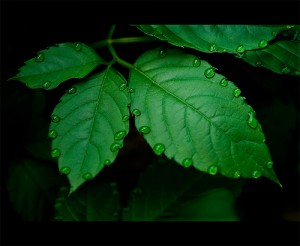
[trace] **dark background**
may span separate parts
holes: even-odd
[[[61,2],[12,1],[1,2],[1,166],[1,228],[8,228],[3,235],[9,235],[9,228],[17,228],[26,232],[26,226],[15,224],[20,219],[9,200],[6,188],[6,176],[11,157],[22,153],[26,141],[25,136],[26,126],[31,123],[26,122],[26,114],[30,113],[31,108],[25,108],[32,93],[23,84],[16,81],[7,82],[7,79],[15,75],[23,62],[35,56],[36,52],[57,43],[68,42],[81,42],[89,44],[106,38],[108,29],[111,24],[118,24],[115,36],[138,36],[142,33],[129,25],[137,23],[216,24],[282,24],[299,23],[299,2],[278,1],[272,2],[241,2],[235,1],[228,3],[212,1],[210,5],[206,2],[200,6],[194,2],[173,2],[171,7],[168,3],[156,2],[92,2],[68,1]],[[209,233],[216,228],[221,228],[219,233],[223,232],[228,227],[249,238],[249,242],[256,242],[255,235],[265,235],[264,230],[271,238],[280,237],[281,241],[274,241],[279,245],[283,240],[286,244],[298,238],[299,218],[299,78],[285,75],[278,75],[264,69],[255,68],[234,57],[226,55],[200,54],[203,58],[218,68],[220,73],[226,76],[240,88],[247,101],[256,110],[258,119],[263,127],[275,166],[275,170],[284,188],[282,189],[277,185],[266,179],[251,180],[246,184],[242,193],[237,200],[237,207],[244,221],[249,224],[240,226],[209,224],[205,226]],[[126,49],[117,47],[118,55],[132,63],[146,48],[142,45],[128,45]],[[125,231],[121,238],[126,239],[132,232],[127,230],[138,230],[141,235],[146,232],[134,225],[122,226],[118,229]],[[48,93],[49,101],[48,112],[50,112],[61,95],[59,91]],[[19,101],[11,102],[10,93],[19,96]],[[186,225],[197,235],[197,226]],[[253,230],[253,234],[245,234],[241,229]],[[178,227],[173,225],[167,225],[177,232]],[[41,233],[38,225],[30,224]],[[145,231],[154,229],[146,225],[145,224]],[[273,243],[272,239],[262,241]],[[227,242],[227,235],[222,242]],[[11,237],[12,242],[18,239]],[[241,244],[238,240],[233,244]],[[24,241],[33,239],[23,238]],[[245,12],[245,5],[249,10]],[[297,221],[296,225],[290,221]],[[56,227],[61,229],[61,224]],[[156,233],[161,233],[156,229]]]

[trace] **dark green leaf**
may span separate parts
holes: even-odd
[[[23,220],[30,221],[41,221],[46,219],[50,211],[46,211],[54,204],[57,190],[61,180],[53,168],[53,163],[41,162],[29,159],[23,159],[13,165],[8,178],[7,187],[10,198],[17,212],[19,213]]]
[[[110,183],[107,181],[93,180],[92,183],[86,184],[81,187],[75,192],[68,197],[67,196],[68,189],[66,187],[62,187],[60,196],[57,198],[55,206],[56,212],[56,216],[55,220],[72,221],[115,221],[119,220],[119,201],[120,199],[116,183],[112,182]]]
[[[205,61],[189,54],[185,54],[178,50],[166,50],[154,49],[145,53],[138,58],[135,64],[135,68],[130,71],[129,84],[135,91],[132,98],[131,111],[136,115],[135,122],[137,129],[141,132],[156,154],[160,155],[163,153],[170,159],[174,158],[177,163],[187,167],[192,165],[199,170],[215,175],[217,171],[228,177],[236,177],[256,178],[264,176],[276,182],[279,182],[272,168],[271,158],[267,147],[262,129],[255,117],[255,112],[244,100],[240,95],[241,91],[231,82],[227,80],[221,75],[216,73],[214,68]],[[147,126],[151,131],[142,132]]]
[[[281,40],[272,44],[265,48],[260,50],[246,51],[244,60],[254,66],[261,66],[269,69],[276,73],[283,74],[287,74],[299,76],[300,74],[300,41]]]
[[[138,186],[134,189],[130,196],[128,208],[123,209],[123,220],[132,221],[229,221],[239,220],[234,207],[235,197],[240,192],[242,183],[241,181],[226,178],[218,175],[212,176],[189,169],[185,169],[177,165],[173,162],[169,161],[167,163],[161,164],[157,162],[149,166],[141,175],[138,182]]]
[[[246,50],[250,50],[264,48],[270,40],[274,39],[277,34],[282,31],[287,30],[287,26],[282,25],[274,26],[250,25],[136,25],[140,30],[149,35],[154,36],[162,40],[166,40],[171,44],[181,47],[187,47],[208,53],[215,52],[242,53]]]
[[[127,83],[122,75],[109,66],[106,70],[70,88],[68,93],[63,96],[60,103],[56,106],[52,115],[52,121],[50,127],[49,136],[53,138],[52,145],[52,157],[58,157],[59,168],[61,172],[67,174],[72,187],[71,192],[76,190],[81,184],[97,175],[102,170],[105,165],[108,165],[114,161],[117,155],[118,151],[123,145],[123,139],[127,135],[129,127],[128,117],[129,113],[128,105],[130,101],[128,89],[121,86]]]
[[[20,72],[9,80],[18,80],[26,84],[29,88],[36,89],[36,88],[53,89],[57,87],[61,83],[69,79],[76,78],[83,78],[93,70],[97,66],[101,64],[105,64],[105,61],[100,57],[97,54],[92,48],[82,43],[63,43],[38,52],[37,58],[33,58],[25,62],[24,66],[20,68]]]

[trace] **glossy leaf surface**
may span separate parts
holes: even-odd
[[[165,50],[155,49],[146,52],[138,58],[135,64],[135,68],[130,71],[129,86],[135,90],[132,100],[131,112],[139,111],[139,114],[135,115],[135,122],[137,129],[147,126],[152,130],[143,135],[156,154],[160,155],[164,154],[169,158],[186,167],[193,165],[196,169],[214,175],[219,172],[228,177],[236,178],[240,177],[253,178],[264,176],[278,183],[278,181],[272,168],[269,168],[271,159],[261,126],[255,117],[255,113],[240,95],[241,91],[232,82],[227,80],[221,75],[216,73],[214,68],[205,61],[189,54],[185,54],[178,50]]]
[[[105,64],[104,60],[90,47],[82,43],[62,43],[55,46],[52,46],[45,50],[38,52],[37,56],[25,62],[25,65],[19,69],[19,73],[10,80],[18,80],[26,84],[30,88],[34,89],[41,88],[47,89],[47,90],[56,88],[61,83],[69,79],[76,78],[83,78],[93,70],[97,66],[101,64]]]
[[[245,52],[246,56],[245,56],[244,60],[254,66],[259,66],[264,67],[273,71],[280,74],[300,75],[300,41],[280,40],[269,46],[263,49],[250,51]]]
[[[123,145],[123,140],[127,134],[129,129],[128,117],[125,121],[123,116],[128,116],[129,112],[128,105],[130,101],[128,89],[123,90],[119,90],[120,85],[127,83],[124,77],[112,68],[108,67],[106,70],[84,81],[69,89],[72,93],[67,93],[61,98],[61,102],[56,106],[51,117],[52,120],[49,131],[49,136],[53,137],[52,146],[52,157],[58,157],[59,168],[62,173],[67,174],[72,187],[71,192],[76,190],[85,181],[93,178],[102,170],[105,165],[108,165],[114,161],[117,155],[118,151]]]
[[[162,40],[166,40],[171,44],[176,46],[192,48],[200,51],[209,53],[214,52],[242,53],[247,50],[250,50],[264,48],[270,40],[274,39],[274,34],[288,29],[285,25],[272,26],[254,25],[136,25],[140,30],[149,35],[154,36]]]

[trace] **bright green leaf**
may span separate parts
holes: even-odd
[[[281,40],[272,44],[265,48],[260,50],[246,51],[244,60],[254,66],[259,66],[267,68],[277,73],[282,74],[287,74],[299,76],[300,74],[300,41]]]
[[[138,58],[135,64],[135,68],[130,71],[129,84],[135,91],[132,99],[131,112],[138,110],[140,114],[136,115],[135,122],[137,129],[147,126],[152,130],[143,135],[156,154],[160,155],[164,153],[169,158],[186,167],[192,165],[197,169],[214,175],[218,172],[228,177],[236,178],[240,177],[253,178],[264,176],[278,183],[274,170],[270,167],[271,159],[267,145],[264,143],[265,139],[261,126],[255,117],[255,112],[244,100],[240,95],[241,91],[236,86],[221,75],[216,73],[214,68],[205,61],[189,54],[185,54],[179,50],[163,50],[164,56],[160,56],[162,52],[159,48],[145,53]]]
[[[242,180],[235,180],[226,178],[219,175],[212,176],[189,169],[185,169],[177,165],[171,161],[164,163],[155,162],[148,167],[140,176],[136,187],[131,194],[129,199],[128,208],[124,209],[122,214],[123,220],[130,221],[235,221],[239,219],[234,208],[235,198],[241,190]]]
[[[101,64],[105,64],[105,61],[90,47],[82,43],[63,43],[48,48],[48,49],[40,51],[36,57],[26,61],[24,66],[20,68],[20,72],[9,80],[18,80],[26,84],[30,88],[34,89],[39,88],[43,88],[48,90],[56,88],[59,84],[69,79],[76,78],[83,78],[93,70],[97,66]]]
[[[115,182],[110,182],[103,180],[93,180],[92,182],[81,187],[76,192],[72,194],[68,197],[67,194],[68,190],[67,187],[62,187],[59,195],[56,200],[55,206],[56,214],[55,220],[70,221],[115,221],[119,220],[119,204],[120,196]]]
[[[52,145],[52,157],[58,157],[59,168],[62,173],[67,174],[72,187],[73,192],[85,181],[93,178],[102,170],[105,165],[108,165],[114,161],[117,155],[118,151],[123,145],[123,139],[127,135],[129,128],[129,123],[128,118],[129,112],[128,105],[130,101],[128,89],[120,90],[119,87],[127,82],[122,75],[109,66],[106,70],[80,83],[69,89],[69,93],[67,93],[61,98],[61,102],[56,106],[51,117],[52,121],[50,126],[49,135],[53,138]]]
[[[16,210],[24,221],[42,221],[47,219],[50,214],[48,209],[54,204],[56,193],[61,180],[53,168],[53,163],[42,162],[30,159],[24,159],[15,163],[12,166],[8,177],[7,186],[10,198]]]
[[[268,43],[271,40],[280,32],[288,29],[285,25],[272,26],[254,25],[136,25],[140,30],[147,34],[169,42],[170,44],[181,47],[186,47],[209,53],[214,52],[243,53],[244,51],[249,50],[264,48]]]

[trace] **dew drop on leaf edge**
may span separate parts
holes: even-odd
[[[186,167],[187,168],[191,166],[193,162],[191,158],[185,158],[182,163],[184,167]]]
[[[252,177],[256,179],[260,177],[261,176],[261,172],[257,170],[255,170],[254,172],[253,170]]]
[[[50,81],[46,81],[43,85],[44,90],[45,89],[48,89],[50,87],[52,83]]]
[[[237,52],[240,53],[244,53],[245,51],[245,47],[243,45],[239,45],[236,49]]]
[[[204,73],[205,77],[208,78],[213,78],[215,75],[215,69],[211,67],[212,68],[207,68]]]
[[[122,144],[118,143],[114,142],[116,143],[112,143],[110,147],[110,150],[113,152],[117,151],[123,147]]]
[[[116,140],[120,140],[124,139],[124,138],[126,135],[126,131],[121,130],[121,131],[116,132],[114,136],[115,141]]]
[[[214,175],[217,173],[218,169],[218,167],[214,165],[212,166],[210,166],[207,171],[208,171],[209,174]]]
[[[271,168],[269,169],[273,168],[273,162],[272,161],[268,161],[270,162],[266,162],[268,163],[266,164],[268,168]]]
[[[265,48],[268,44],[269,43],[265,40],[261,40],[258,44],[258,47],[261,48]]]
[[[165,150],[165,146],[163,144],[157,143],[159,144],[155,144],[153,148],[154,153],[157,155],[161,155]]]
[[[222,78],[219,84],[224,87],[226,87],[228,84],[228,80],[226,78]]]
[[[69,94],[73,94],[76,93],[77,89],[74,87],[70,87],[72,88],[68,89],[67,93]]]
[[[141,111],[138,109],[133,109],[132,114],[135,116],[140,116],[141,115]]]
[[[124,91],[127,87],[126,83],[122,83],[121,85],[120,83],[119,89],[120,91]]]
[[[60,121],[60,117],[56,115],[52,115],[51,117],[51,121],[54,123],[58,123]]]
[[[122,117],[122,121],[125,122],[129,120],[130,116],[129,115],[125,115]]]
[[[43,62],[45,58],[44,54],[42,53],[40,53],[36,56],[35,61],[38,62]]]
[[[249,118],[247,122],[250,127],[254,129],[258,126],[258,122],[256,118],[255,119],[255,114],[254,112],[250,112],[248,113],[249,117]]]
[[[88,173],[83,174],[82,178],[85,180],[90,180],[94,177],[93,176],[90,172],[86,172]]]
[[[196,57],[195,59],[194,57],[193,63],[193,67],[199,67],[201,64],[201,60],[200,59]]]
[[[210,52],[214,52],[217,51],[218,48],[216,44],[211,44],[208,48],[208,49]]]
[[[70,174],[71,170],[70,168],[65,166],[66,167],[62,167],[60,170],[60,173],[67,175]]]
[[[62,152],[58,149],[53,149],[51,152],[51,156],[54,158],[59,157],[61,153]]]
[[[235,88],[237,89],[234,89],[233,94],[235,97],[239,97],[241,93],[241,90],[239,88]]]
[[[55,130],[50,130],[48,134],[48,137],[53,139],[57,137],[58,134],[57,133]]]
[[[75,43],[74,48],[76,51],[80,51],[82,48],[82,44],[80,43]]]
[[[143,134],[149,134],[151,131],[150,127],[146,126],[142,126],[139,128],[139,132]]]
[[[237,171],[235,173],[234,171],[233,178],[238,178],[242,175],[239,174],[241,173]]]
[[[110,165],[111,163],[111,161],[107,159],[104,161],[104,165]]]

